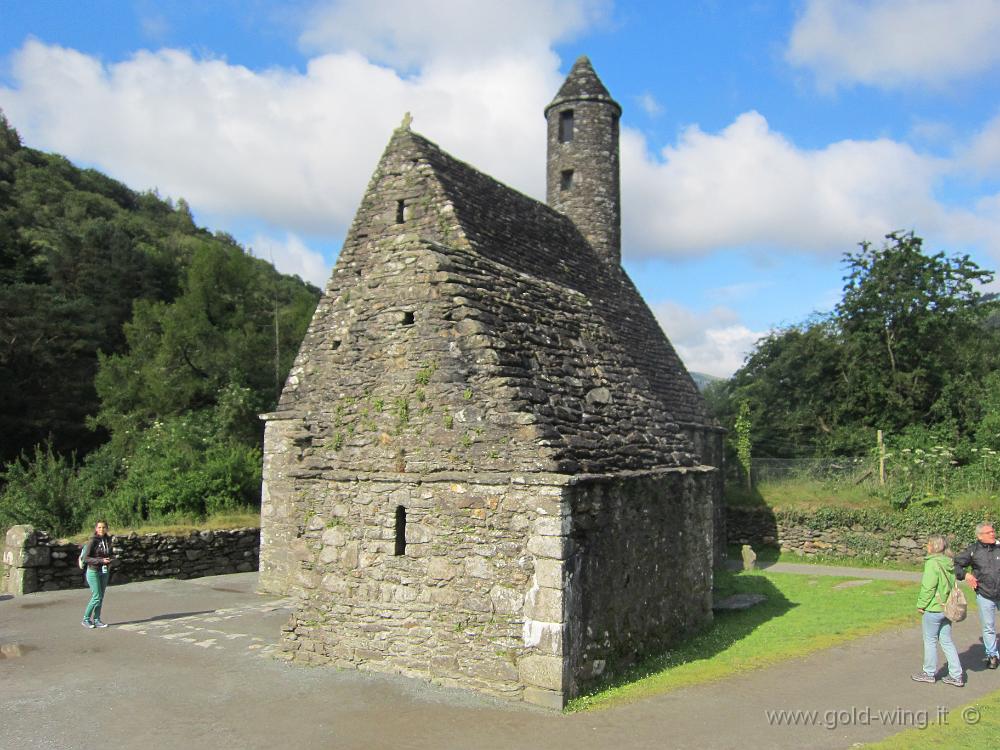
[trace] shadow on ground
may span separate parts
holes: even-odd
[[[981,642],[977,642],[967,648],[958,655],[963,668],[966,673],[976,673],[989,671],[987,666],[984,660],[986,652]],[[944,673],[947,674],[947,666],[945,663],[944,668]]]
[[[143,619],[117,622],[111,624],[118,625],[131,625],[159,621],[176,619],[213,613],[218,610],[211,609],[196,611],[160,614]]]
[[[712,657],[748,635],[765,623],[784,614],[798,605],[788,600],[780,590],[764,576],[748,575],[716,569],[712,600],[718,602],[736,595],[760,595],[765,598],[760,603],[744,609],[714,611],[713,623],[709,629],[678,642],[668,650],[658,653],[606,675],[598,682],[588,685],[581,697],[630,684],[667,669]]]

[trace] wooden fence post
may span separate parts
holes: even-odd
[[[879,453],[879,479],[880,485],[884,486],[886,481],[885,464],[885,460],[886,456],[885,451],[885,447],[883,437],[883,432],[880,428],[877,432],[877,442]]]

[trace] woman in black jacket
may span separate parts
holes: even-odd
[[[92,594],[85,611],[82,624],[85,628],[103,628],[107,626],[100,618],[104,595],[108,582],[112,557],[111,537],[108,533],[108,527],[106,522],[102,520],[97,522],[95,526],[95,534],[88,542],[83,554],[86,564],[86,580]]]

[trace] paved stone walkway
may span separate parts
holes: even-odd
[[[872,579],[921,581],[921,572],[896,570],[819,565],[804,563],[764,562],[757,562],[758,569],[776,572],[783,572],[807,575],[842,576]],[[730,567],[739,570],[743,564],[739,561],[730,561]]]
[[[269,657],[291,602],[255,594],[255,573],[187,581],[154,581],[110,588],[104,614],[112,628],[88,631],[78,624],[88,593],[80,590],[34,594],[0,602],[0,746],[19,749],[92,747],[97,736],[114,748],[212,749],[241,748],[491,749],[670,748],[845,748],[884,737],[937,716],[1000,687],[1000,672],[983,670],[975,618],[956,626],[958,647],[969,670],[968,688],[914,684],[908,676],[919,668],[921,648],[918,621],[903,630],[870,637],[776,666],[677,691],[616,708],[566,716],[405,679],[290,665]],[[807,574],[844,574],[843,570],[807,566]],[[879,571],[857,570],[863,578],[874,578]]]

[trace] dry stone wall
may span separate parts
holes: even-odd
[[[196,531],[186,535],[147,534],[143,535],[112,536],[113,552],[117,562],[113,570],[112,583],[122,583],[161,578],[191,578],[257,570],[259,554],[259,528],[244,528],[228,530]],[[85,587],[84,573],[77,565],[82,545],[51,537],[48,533],[22,524],[7,531],[3,555],[5,592],[17,595],[36,592]]]
[[[773,547],[805,557],[826,556],[855,557],[878,561],[919,564],[924,560],[926,539],[910,535],[900,535],[876,529],[868,529],[859,525],[843,526],[820,529],[809,526],[807,522],[792,522],[775,516],[771,511],[730,507],[726,509],[727,540],[731,544],[749,544],[756,548]]]

